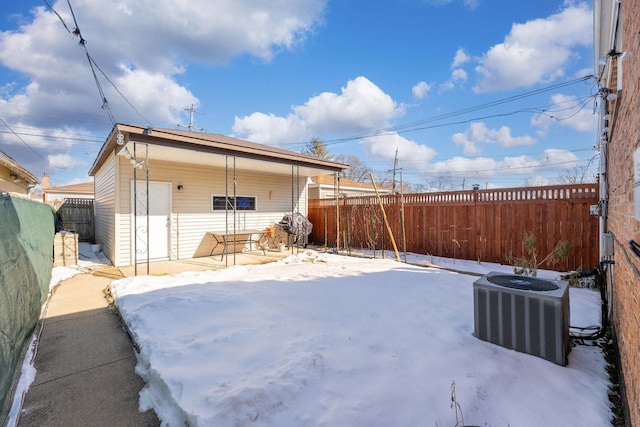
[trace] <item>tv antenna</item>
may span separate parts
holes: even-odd
[[[194,105],[192,104],[190,108],[185,108],[184,110],[189,112],[189,124],[187,125],[177,124],[178,127],[185,128],[189,129],[189,131],[202,131],[205,129],[201,128],[195,128],[194,125],[194,113],[197,114],[201,114],[200,112],[196,111]]]

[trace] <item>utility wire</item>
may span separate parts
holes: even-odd
[[[542,112],[533,111],[530,109],[523,109],[505,113],[501,113],[478,117],[476,117],[460,121],[451,122],[436,124],[397,131],[382,131],[366,136],[370,138],[415,132],[417,131],[457,125],[465,124],[480,120],[485,120],[491,118],[511,116],[522,113],[529,113],[534,112],[545,115],[548,117],[557,121],[562,121],[567,120],[576,115],[585,108],[588,102],[576,105],[572,108],[580,107],[577,111],[568,117],[560,118],[555,117]],[[324,145],[333,145],[346,141],[340,140],[327,142]]]
[[[439,115],[416,121],[357,135],[324,141],[326,144],[331,145],[361,139],[368,137],[381,135],[398,134],[450,125],[448,124],[443,124],[431,126],[426,126],[416,127],[424,124],[431,123],[489,108],[541,94],[582,82],[586,82],[593,78],[592,74],[575,79],[548,86],[486,103]],[[474,120],[479,120],[479,118],[475,118],[464,121],[454,122],[450,124],[460,124],[467,123]],[[485,116],[488,118],[511,114],[509,113],[492,116]],[[518,112],[525,111],[520,109]]]
[[[39,157],[43,160],[50,166],[57,169],[62,169],[50,163],[49,160],[44,157],[37,151],[22,139],[22,137],[15,132],[9,125],[5,120],[0,117],[0,122],[13,134],[17,137],[20,142],[28,148]]]
[[[83,142],[87,142],[101,145],[103,141],[97,138],[89,137],[89,138],[77,137],[69,136],[56,136],[43,134],[22,132],[0,130],[0,133],[10,133],[16,135],[41,137],[54,140],[62,140]],[[90,138],[94,139],[88,139]]]
[[[90,60],[100,72],[116,91],[133,110],[136,113],[150,126],[152,126],[151,122],[144,117],[142,114],[128,99],[119,89],[106,74],[99,66],[91,56],[89,56]]]
[[[72,32],[66,24],[65,22],[59,13],[51,6],[47,0],[44,0],[44,2],[47,6],[59,19],[64,27],[67,31],[67,32],[72,33]]]
[[[575,84],[581,82],[586,82],[594,77],[590,75],[548,86],[519,94],[475,106],[470,107],[449,113],[447,113],[411,123],[393,127],[387,130],[398,130],[413,127],[424,123],[428,123],[454,117],[476,111],[493,107],[544,93]]]
[[[116,125],[116,121],[110,107],[107,99],[96,72],[96,68],[100,73],[122,98],[145,122],[151,126],[151,122],[144,117],[134,106],[100,67],[90,54],[87,47],[87,42],[82,35],[72,6],[70,0],[66,0],[75,26],[72,32],[59,13],[51,6],[47,0],[43,0],[47,6],[59,19],[66,30],[70,33],[79,38],[79,44],[83,47],[93,75],[102,103],[102,107],[107,113],[112,125]]]
[[[89,53],[87,46],[86,47],[87,41],[83,37],[73,10],[70,0],[66,0],[75,25],[74,29],[71,33],[79,38],[79,44],[84,48],[85,54],[89,63],[93,77],[99,93],[102,103],[102,109],[106,111],[112,124],[115,126],[116,122],[110,108],[105,94],[102,88],[94,67],[94,64]],[[58,13],[54,11],[63,22],[64,27],[68,30],[68,26],[64,22]],[[52,10],[51,6],[49,6]]]
[[[393,135],[462,124],[484,119],[514,115],[520,113],[536,113],[545,115],[557,121],[562,121],[567,120],[574,116],[584,109],[592,99],[596,98],[598,93],[577,99],[577,104],[565,109],[578,108],[580,109],[570,116],[561,118],[549,115],[546,109],[540,107],[536,108],[527,108],[505,113],[501,113],[471,118],[465,120],[449,122],[425,126],[420,126],[422,125],[439,121],[507,103],[554,90],[582,82],[586,82],[594,77],[590,75],[519,94],[487,103],[428,118],[391,127],[345,137],[323,140],[326,146],[337,145],[343,143],[372,137]],[[304,146],[307,142],[293,142],[291,143],[283,143],[282,146]]]

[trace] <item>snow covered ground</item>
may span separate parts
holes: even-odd
[[[187,273],[175,276],[129,278],[111,284],[119,308],[140,346],[137,371],[148,382],[140,398],[141,409],[154,408],[166,426],[196,425],[246,426],[452,426],[463,425],[502,426],[609,426],[608,380],[600,347],[579,345],[571,351],[567,368],[474,338],[472,283],[478,277],[384,260],[373,260],[307,252],[275,263],[257,266],[238,266],[216,272]],[[599,293],[589,289],[571,289],[571,325],[586,326],[600,323]],[[408,254],[409,264],[438,266],[483,274],[492,271],[512,272],[509,266]],[[101,254],[94,254],[81,242],[79,266],[54,268],[51,287],[74,274],[109,263]],[[21,395],[35,377],[30,353],[26,358],[8,426],[14,425]],[[539,271],[539,277],[558,278],[558,272]],[[451,401],[453,383],[458,411]]]
[[[137,371],[147,382],[140,399],[141,410],[153,407],[166,426],[393,426],[450,426],[465,425],[498,426],[609,426],[608,379],[600,347],[581,345],[572,348],[567,367],[479,340],[473,336],[473,283],[475,276],[380,259],[371,260],[307,251],[274,263],[255,266],[237,266],[214,272],[193,272],[174,276],[125,278],[110,284],[117,306],[140,347]],[[570,289],[571,325],[588,326],[600,323],[599,293],[586,289]],[[513,272],[506,266],[410,255],[409,263],[428,263],[480,273],[495,271]],[[540,271],[538,277],[557,278],[558,272]],[[452,384],[458,406],[452,405]]]

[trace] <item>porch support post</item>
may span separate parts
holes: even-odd
[[[133,216],[134,222],[133,229],[134,251],[133,255],[134,265],[134,274],[136,277],[138,273],[137,268],[137,214],[137,176],[136,169],[135,165],[133,169],[134,189],[134,199],[133,203],[134,217]],[[133,141],[133,155],[134,163],[136,160],[136,143],[137,142]]]
[[[339,172],[334,172],[334,191],[336,203],[336,210],[335,208],[336,216],[336,251],[339,252],[340,248],[340,225],[339,202],[339,192],[340,188],[339,183]]]

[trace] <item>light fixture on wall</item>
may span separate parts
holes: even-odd
[[[178,191],[183,191],[183,185],[180,184],[178,185],[177,186]]]
[[[124,135],[122,133],[118,132],[117,136],[116,143],[121,146],[124,145]]]
[[[141,169],[144,163],[144,160],[137,161],[137,159],[133,157],[129,150],[128,151],[128,147],[124,147],[124,156],[129,160],[131,164],[134,168]]]

